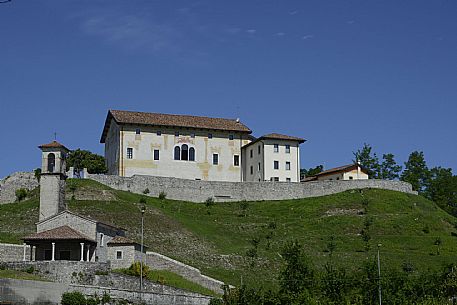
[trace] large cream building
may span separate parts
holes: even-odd
[[[105,143],[105,156],[109,174],[122,176],[145,175],[182,178],[196,180],[241,182],[239,181],[282,181],[299,182],[299,144],[304,142],[304,139],[277,134],[272,134],[255,139],[251,135],[252,131],[245,125],[238,120],[184,115],[178,115],[110,110],[107,115],[100,143]],[[261,162],[262,173],[251,174],[251,167]],[[255,157],[250,152],[255,145],[256,152]],[[258,149],[262,151],[258,156]]]

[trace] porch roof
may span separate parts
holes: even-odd
[[[35,233],[25,237],[22,239],[26,242],[41,241],[49,241],[56,240],[63,241],[61,240],[83,241],[87,241],[91,242],[96,243],[96,241],[77,231],[68,226],[63,226],[52,229],[38,233]]]

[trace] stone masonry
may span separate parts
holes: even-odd
[[[34,189],[39,186],[38,180],[36,178],[33,172],[16,172],[5,178],[0,180],[0,204],[7,203],[15,202],[16,198],[15,193],[17,189],[24,188],[30,191]]]
[[[130,177],[121,177],[113,175],[88,175],[88,178],[95,180],[112,188],[131,192],[141,194],[147,189],[149,190],[149,196],[158,197],[160,192],[165,192],[168,199],[189,201],[194,202],[203,202],[209,198],[213,198],[217,201],[244,201],[281,200],[296,199],[321,196],[333,194],[353,189],[360,189],[371,188],[391,190],[412,194],[416,194],[409,183],[400,181],[374,180],[318,181],[303,183],[273,182],[233,182],[199,181],[183,179],[164,177],[145,176],[137,175]]]

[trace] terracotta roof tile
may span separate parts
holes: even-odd
[[[95,242],[94,240],[90,238],[68,226],[63,226],[45,231],[38,233],[34,233],[22,239],[26,241],[37,240],[85,240]]]
[[[109,245],[124,245],[137,244],[137,243],[130,239],[126,237],[122,236],[116,236],[107,243]]]
[[[319,173],[314,176],[319,176],[331,174],[348,171],[350,170],[357,169],[358,164],[348,164],[350,165],[346,165],[334,168],[329,169]],[[361,166],[361,171],[365,171]]]
[[[37,147],[41,148],[63,148],[68,151],[70,150],[67,148],[62,144],[54,140],[54,141],[51,142],[46,144],[43,144]]]
[[[305,142],[305,139],[297,137],[291,136],[275,133],[269,133],[271,134],[264,135],[259,138],[267,139],[271,139],[288,140],[298,141],[301,143]]]
[[[109,110],[105,123],[103,133],[100,142],[104,144],[111,120],[112,118],[119,124],[147,125],[156,126],[176,127],[193,128],[216,130],[231,131],[247,133],[251,133],[252,131],[242,123],[234,119],[218,118],[204,117],[200,116],[182,115],[166,114],[154,113],[138,112],[115,110]]]

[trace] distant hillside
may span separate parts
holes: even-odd
[[[253,285],[274,286],[276,282],[275,274],[282,262],[279,252],[285,241],[298,239],[304,245],[311,259],[318,265],[324,264],[329,258],[329,249],[334,248],[333,259],[349,268],[357,268],[365,261],[372,258],[377,248],[377,243],[381,243],[382,268],[398,267],[407,262],[417,270],[434,269],[457,260],[457,219],[444,212],[433,203],[419,196],[391,191],[370,189],[359,191],[349,191],[335,195],[297,200],[205,204],[147,198],[147,211],[145,217],[145,243],[150,249],[198,267],[206,274],[239,286],[240,280]],[[130,237],[139,240],[140,223],[139,201],[142,196],[126,192],[112,190],[105,186],[90,180],[70,180],[67,189],[67,197],[72,211],[121,226],[128,230]],[[26,202],[0,205],[0,242],[20,242],[21,237],[36,230],[34,224],[38,219],[38,199],[37,194]]]

